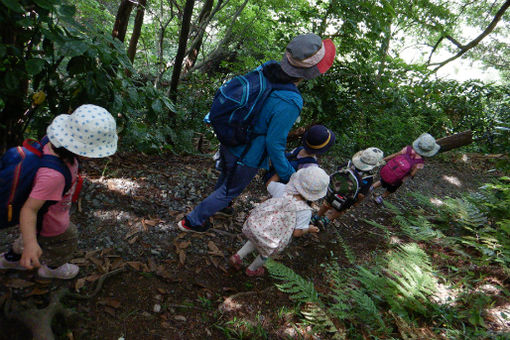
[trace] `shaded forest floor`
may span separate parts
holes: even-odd
[[[79,251],[73,261],[82,268],[77,278],[71,281],[39,280],[34,272],[0,271],[0,305],[11,299],[44,307],[52,293],[62,286],[84,295],[93,291],[102,274],[121,268],[126,270],[105,280],[103,287],[95,297],[80,301],[70,298],[64,300],[65,305],[73,309],[80,317],[75,320],[56,319],[54,329],[60,339],[207,339],[244,338],[283,338],[296,332],[292,325],[298,322],[293,301],[275,288],[272,278],[247,278],[243,272],[236,272],[228,266],[228,257],[243,245],[243,239],[240,233],[243,222],[251,208],[268,196],[260,180],[256,179],[234,203],[235,213],[233,219],[214,218],[214,230],[200,235],[181,233],[174,227],[177,221],[211,191],[217,175],[210,156],[148,156],[136,154],[118,154],[110,160],[89,160],[84,165],[86,179],[80,201],[72,216],[80,231]],[[482,157],[469,157],[464,161],[460,155],[450,154],[431,160],[415,179],[399,190],[389,201],[398,205],[400,200],[407,200],[406,192],[417,192],[438,197],[455,196],[463,192],[472,191],[499,174],[491,171],[492,164]],[[321,231],[316,237],[310,235],[294,240],[278,260],[312,281],[319,292],[328,290],[321,265],[335,256],[345,267],[349,264],[332,228]],[[390,214],[367,199],[338,220],[335,226],[361,263],[384,251],[388,245],[378,229],[362,221],[366,219],[389,225]],[[20,323],[1,318],[0,323],[0,339],[31,339],[30,334]],[[0,250],[5,252],[18,234],[18,230],[10,229],[0,233]],[[510,329],[510,322],[488,325],[500,329]],[[335,168],[332,159],[322,161],[327,171]]]

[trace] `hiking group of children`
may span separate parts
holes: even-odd
[[[309,233],[316,233],[342,214],[350,207],[357,204],[380,185],[387,190],[375,199],[379,203],[423,166],[423,157],[433,156],[440,149],[431,135],[424,134],[399,152],[384,158],[381,149],[373,147],[357,152],[349,162],[330,175],[318,166],[317,155],[326,152],[335,142],[335,133],[322,125],[315,125],[305,132],[302,145],[289,153],[285,153],[287,135],[301,111],[303,101],[296,87],[302,80],[314,78],[326,72],[333,63],[336,48],[329,39],[323,40],[312,33],[295,37],[288,45],[281,62],[268,62],[252,73],[256,83],[267,78],[270,89],[265,89],[264,100],[252,129],[252,139],[246,143],[229,141],[246,138],[246,131],[237,131],[228,138],[220,133],[218,123],[213,119],[212,124],[220,140],[219,160],[221,172],[214,191],[177,224],[177,229],[188,232],[204,232],[211,227],[209,218],[219,212],[232,213],[232,199],[239,195],[255,176],[260,168],[270,169],[265,178],[267,189],[272,197],[254,208],[245,222],[242,230],[248,241],[229,261],[234,268],[241,269],[244,257],[257,250],[258,255],[245,271],[248,276],[264,276],[263,265],[268,258],[284,249],[293,238]],[[70,220],[70,206],[81,186],[78,165],[79,158],[98,158],[112,156],[117,150],[116,123],[111,114],[102,107],[88,104],[78,107],[72,114],[58,115],[47,128],[47,135],[41,142],[27,141],[20,147],[9,149],[0,161],[0,200],[7,202],[0,209],[0,228],[19,224],[21,235],[7,252],[0,254],[0,269],[24,270],[38,268],[38,275],[44,278],[72,279],[79,273],[79,267],[69,262],[77,245],[78,231]],[[318,213],[313,215],[310,203],[326,197]],[[380,179],[374,183],[373,169],[383,165],[384,161],[388,162],[380,169]],[[221,97],[222,91],[218,91],[216,98]]]

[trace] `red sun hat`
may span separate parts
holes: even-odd
[[[334,43],[329,39],[322,40],[317,34],[310,33],[297,36],[287,45],[285,54],[282,59],[281,66],[284,72],[293,77],[309,79],[312,79],[326,72],[332,65],[335,59],[336,49]]]

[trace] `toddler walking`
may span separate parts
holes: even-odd
[[[394,193],[408,178],[413,178],[418,171],[424,168],[424,157],[432,157],[439,151],[440,147],[436,142],[434,137],[427,133],[422,133],[412,144],[405,147],[400,151],[384,158],[387,164],[380,169],[380,180],[373,185],[373,189],[381,186],[387,190],[380,196],[375,196],[375,203],[382,204],[384,198],[386,198],[390,193]]]
[[[312,214],[312,209],[308,202],[315,201],[325,196],[329,182],[329,177],[324,170],[318,167],[309,167],[297,171],[291,177],[287,185],[274,182],[267,188],[274,197],[260,204],[252,210],[243,227],[243,233],[248,239],[244,246],[235,254],[229,258],[230,264],[238,270],[242,268],[242,261],[244,257],[256,250],[259,254],[246,270],[247,276],[262,276],[265,272],[263,265],[269,257],[282,251],[289,243],[292,237],[298,237],[308,233],[317,233],[320,229],[309,225]]]
[[[86,104],[78,107],[71,115],[65,114],[58,115],[47,128],[47,137],[49,141],[43,147],[42,151],[43,155],[51,155],[57,162],[61,161],[65,165],[61,167],[69,170],[71,181],[70,189],[65,192],[66,184],[66,178],[64,174],[52,168],[42,166],[37,170],[29,196],[21,208],[19,222],[21,235],[13,244],[10,250],[6,253],[0,254],[0,269],[8,269],[25,270],[39,267],[38,276],[45,278],[72,279],[79,273],[79,267],[73,264],[68,263],[77,247],[77,241],[78,235],[76,226],[70,222],[71,199],[75,190],[78,171],[78,156],[94,158],[106,157],[114,154],[117,148],[117,137],[115,120],[109,112],[103,108],[95,105]]]

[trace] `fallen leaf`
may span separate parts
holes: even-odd
[[[179,243],[178,248],[181,249],[186,249],[191,243],[191,241],[187,241]]]
[[[84,287],[86,280],[86,278],[81,278],[77,280],[75,284],[75,289],[77,292],[82,288]]]
[[[111,269],[113,270],[118,268],[124,266],[124,263],[122,259],[120,258],[118,258],[114,260],[111,265]]]
[[[182,265],[184,265],[185,264],[186,254],[184,251],[181,251],[179,254],[179,260]]]
[[[135,243],[138,239],[138,235],[136,235],[136,236],[129,240],[128,243],[131,244]]]
[[[85,280],[89,282],[93,282],[99,279],[102,275],[98,274],[92,274],[92,275],[85,277]]]
[[[215,267],[218,268],[219,263],[218,259],[211,257],[209,257],[210,260]]]
[[[27,297],[37,295],[43,295],[49,292],[49,290],[48,289],[44,289],[37,287],[23,297]]]
[[[174,319],[178,321],[182,321],[185,322],[187,320],[186,317],[185,317],[181,315],[176,315],[175,314]]]
[[[89,260],[97,266],[98,268],[103,269],[103,265],[102,261],[94,257],[91,257],[87,259]]]
[[[101,251],[101,249],[97,249],[97,250],[87,252],[85,255],[85,259],[86,257],[87,259],[92,256]]]
[[[151,258],[149,258],[147,264],[147,266],[151,272],[155,272],[157,269],[157,265],[153,259]]]
[[[157,290],[160,294],[165,295],[169,293],[164,289],[162,288],[157,288]]]
[[[169,329],[169,328],[173,328],[170,323],[164,321],[159,324],[164,328]]]
[[[140,271],[143,267],[143,263],[136,261],[130,261],[126,263],[134,269],[138,271]]]
[[[71,263],[79,265],[85,264],[87,261],[87,259],[85,258],[77,258],[70,260]]]
[[[220,252],[219,248],[216,245],[213,241],[209,241],[208,244],[209,249],[213,252]]]
[[[116,309],[120,308],[121,302],[112,298],[110,298],[106,297],[108,298],[104,298],[98,302],[99,304],[109,306]]]
[[[134,235],[138,233],[139,232],[141,231],[134,229],[136,230],[133,230],[126,235],[124,239],[125,240],[129,239],[130,238]]]
[[[116,314],[114,309],[110,307],[105,307],[105,312],[112,316],[112,317],[116,317]]]
[[[7,281],[4,285],[7,287],[11,288],[20,289],[30,287],[36,284],[33,282],[28,281],[16,278],[14,278],[7,280]]]
[[[157,225],[159,222],[160,224],[160,220],[146,220],[148,219],[144,220],[145,224],[150,226],[153,227]]]

